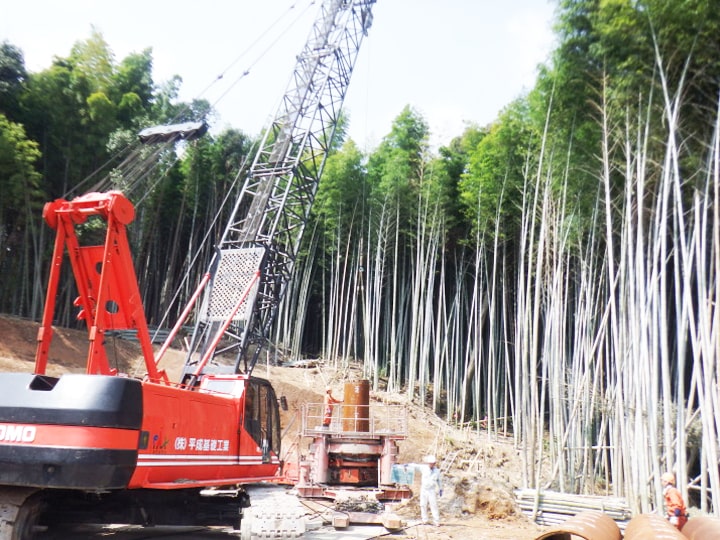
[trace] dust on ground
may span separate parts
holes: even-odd
[[[444,489],[440,504],[442,526],[436,527],[419,524],[419,508],[417,495],[393,508],[409,525],[401,534],[385,535],[381,538],[401,538],[406,540],[491,539],[529,540],[537,538],[544,530],[523,516],[515,503],[513,490],[521,486],[521,458],[510,438],[491,437],[485,432],[457,428],[444,422],[430,411],[412,404],[404,394],[370,391],[371,403],[389,403],[406,405],[409,416],[409,438],[399,443],[399,463],[419,462],[427,453],[436,454],[443,473]],[[316,362],[300,367],[257,366],[254,373],[271,381],[278,395],[286,397],[290,409],[282,418],[283,426],[291,425],[296,410],[306,403],[321,403],[325,385],[329,384],[341,392],[345,381],[361,378],[361,374],[347,367],[340,370]],[[0,371],[33,371],[39,324],[31,321],[0,315]],[[57,376],[70,372],[84,372],[87,353],[87,332],[79,330],[55,328],[49,356],[47,374]],[[113,336],[106,345],[110,362],[120,372],[136,375],[144,374],[140,349],[136,343]],[[178,380],[183,358],[182,351],[169,350],[159,367],[166,370],[172,380]],[[285,435],[284,448],[291,447],[297,440],[297,429],[290,427]],[[419,475],[416,475],[413,493],[419,493]]]

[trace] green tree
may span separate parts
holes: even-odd
[[[438,151],[439,155],[432,163],[431,168],[435,181],[430,184],[431,188],[428,197],[439,202],[441,212],[445,219],[445,225],[450,236],[452,247],[467,237],[468,231],[472,229],[468,224],[461,201],[460,187],[463,175],[468,171],[470,157],[475,151],[478,145],[488,133],[487,129],[472,125],[465,129],[463,134],[453,139],[448,146],[440,147]]]
[[[417,193],[425,170],[429,132],[427,124],[423,118],[409,106],[406,106],[393,123],[390,134],[383,139],[377,150],[370,155],[368,163],[368,177],[371,188],[371,197],[375,203],[382,206],[387,204],[396,209],[396,214],[402,219],[397,225],[406,232],[415,226],[415,217],[414,210],[417,205]]]
[[[19,102],[19,97],[23,89],[23,86],[27,78],[27,73],[24,62],[24,57],[22,51],[5,40],[0,46],[0,113],[5,114],[9,118],[16,121],[20,119]]]
[[[45,179],[47,192],[50,197],[56,197],[66,193],[73,177],[78,178],[71,156],[77,140],[83,132],[78,111],[77,101],[71,92],[72,84],[71,68],[67,64],[57,61],[49,68],[28,78],[27,90],[22,97],[22,102],[25,112],[25,125],[30,137],[40,143],[43,159],[40,169]]]
[[[114,55],[102,34],[93,26],[90,37],[85,40],[76,42],[72,48],[68,61],[79,78],[85,80],[92,91],[110,92],[113,83],[115,68]]]
[[[567,198],[580,230],[590,228],[599,186],[597,174],[588,164],[596,162],[604,136],[610,153],[610,187],[613,200],[619,201],[610,208],[623,208],[620,203],[625,187],[624,171],[628,164],[627,143],[628,133],[647,130],[646,146],[649,153],[663,152],[669,106],[683,111],[676,135],[684,142],[679,167],[688,178],[706,162],[706,140],[713,134],[720,76],[720,46],[716,37],[720,31],[720,13],[707,0],[641,0],[560,0],[556,29],[558,43],[550,64],[542,69],[535,89],[531,94],[531,112],[538,126],[548,112],[549,128],[546,143],[546,166],[554,171],[549,177],[567,184]],[[661,175],[661,162],[646,163],[646,204],[652,208],[657,183]],[[690,186],[685,196],[693,194]]]
[[[113,74],[110,92],[110,98],[118,107],[118,119],[124,127],[128,127],[150,113],[154,97],[154,84],[152,74],[152,50],[148,48],[140,53],[132,53],[122,60]]]
[[[40,143],[43,156],[41,171],[46,179],[50,196],[55,197],[69,193],[86,178],[109,161],[108,145],[111,135],[120,128],[135,129],[149,123],[148,119],[153,103],[152,60],[149,49],[140,54],[130,55],[116,67],[113,53],[101,34],[94,27],[89,39],[75,43],[68,58],[56,57],[50,67],[38,73],[30,74],[22,96],[23,117],[29,136]]]
[[[364,157],[353,141],[349,140],[343,146],[341,150],[329,156],[319,186],[313,210],[313,214],[321,221],[323,229],[328,238],[330,247],[336,245],[336,240],[340,237],[350,240],[358,237],[363,225],[363,218],[367,196],[367,181],[363,163]]]
[[[0,205],[0,224],[7,226],[15,221],[18,212],[27,207],[27,201],[35,201],[40,193],[40,175],[35,169],[35,163],[40,157],[40,153],[37,143],[27,138],[24,128],[20,125],[9,121],[5,115],[0,114],[0,190],[3,194]]]
[[[388,331],[365,346],[375,357],[372,362],[381,369],[389,365],[389,385],[394,388],[406,378],[411,367],[396,360],[405,354],[408,344],[415,340],[407,332],[415,307],[408,304],[410,290],[417,275],[415,269],[420,247],[417,239],[419,220],[426,221],[428,203],[422,196],[424,183],[427,179],[428,139],[429,132],[425,119],[407,105],[394,121],[390,132],[381,142],[378,148],[369,156],[368,165],[369,200],[368,209],[368,261],[369,287],[379,292],[382,283],[383,298],[367,299],[365,311],[371,315],[371,326],[366,332],[375,333],[373,327],[382,320],[386,321]]]
[[[45,197],[40,187],[41,175],[35,170],[35,164],[40,156],[37,143],[28,139],[22,126],[8,120],[5,115],[0,114],[0,194],[0,272],[6,295],[0,296],[0,311],[16,313],[29,308],[27,303],[28,288],[32,286],[32,281],[23,278],[25,261],[30,260],[38,254],[36,250],[28,257],[35,240],[33,229],[30,225],[38,221]],[[19,298],[25,296],[24,300]]]
[[[469,154],[467,170],[459,183],[459,196],[465,210],[466,219],[474,225],[474,230],[483,236],[491,238],[497,233],[505,240],[514,238],[518,231],[522,206],[521,202],[525,186],[530,158],[538,152],[539,139],[530,115],[528,99],[520,98],[505,108],[496,122],[490,126],[486,134],[476,134],[477,145]]]

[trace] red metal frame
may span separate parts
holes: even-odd
[[[115,375],[118,371],[110,366],[105,348],[105,333],[109,330],[136,330],[146,367],[149,381],[169,383],[165,372],[157,368],[125,228],[134,219],[134,206],[121,192],[112,191],[107,193],[90,193],[70,201],[59,199],[45,205],[43,216],[50,227],[57,230],[43,318],[38,332],[35,371],[38,375],[46,373],[58,285],[66,247],[79,295],[74,303],[80,308],[77,318],[87,322],[89,342],[86,369],[87,374]],[[107,223],[104,245],[81,245],[75,227],[85,223],[92,216],[99,216]]]
[[[52,327],[63,260],[67,253],[79,295],[74,303],[79,309],[77,319],[86,321],[89,340],[86,367],[87,375],[117,376],[117,370],[111,367],[105,347],[105,334],[111,330],[136,330],[148,374],[142,381],[142,425],[139,431],[71,426],[37,426],[32,445],[52,447],[58,444],[71,444],[80,448],[137,449],[137,464],[127,488],[180,489],[191,487],[218,486],[278,479],[282,465],[276,453],[263,454],[263,449],[244,428],[246,390],[251,378],[248,374],[206,375],[199,382],[201,366],[195,373],[193,384],[186,385],[170,382],[165,371],[157,369],[158,362],[210,278],[207,274],[155,359],[125,227],[133,220],[135,212],[132,203],[120,192],[113,191],[106,193],[91,193],[69,201],[60,199],[45,205],[43,217],[56,234],[45,307],[37,341],[35,373],[43,376],[46,372],[53,332]],[[94,217],[104,220],[104,243],[84,245],[78,227]],[[231,394],[210,390],[210,383],[220,380],[235,382]]]

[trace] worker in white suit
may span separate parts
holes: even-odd
[[[420,501],[421,517],[423,525],[428,523],[428,505],[432,514],[434,526],[440,526],[440,520],[438,502],[438,496],[442,496],[442,486],[441,473],[439,469],[436,465],[436,458],[432,455],[424,456],[422,464],[407,464],[412,467],[417,471],[421,472],[421,482]]]

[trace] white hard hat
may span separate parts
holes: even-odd
[[[666,472],[661,475],[661,480],[665,482],[670,484],[675,485],[676,481],[674,474],[669,472]]]
[[[428,455],[424,457],[424,462],[429,463],[427,464],[432,464],[436,463],[436,457],[433,455]]]

